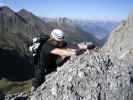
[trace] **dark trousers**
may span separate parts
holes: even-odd
[[[36,88],[40,86],[45,80],[46,70],[44,66],[39,65],[35,65],[34,68],[34,78],[32,82],[32,85]]]
[[[36,88],[40,86],[45,80],[45,76],[48,74],[49,74],[54,71],[56,71],[57,65],[51,66],[44,65],[40,64],[38,59],[36,58],[38,57],[34,57],[34,78],[32,82],[32,85]],[[58,65],[58,66],[62,66],[69,58],[70,57],[67,57],[61,61]]]

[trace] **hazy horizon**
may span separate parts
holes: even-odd
[[[133,5],[132,0],[39,0],[35,1],[31,0],[0,0],[0,6],[8,6],[15,11],[19,11],[21,9],[25,9],[29,11],[38,16],[43,17],[54,18],[65,17],[73,19],[90,20],[95,20],[112,21],[120,21],[126,19],[129,14],[133,8]]]

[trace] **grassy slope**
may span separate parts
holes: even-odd
[[[4,93],[8,93],[11,94],[19,92],[23,92],[24,91],[29,92],[31,88],[32,84],[31,86],[31,80],[20,82],[18,82],[14,81],[16,82],[5,80],[6,79],[2,79],[1,81],[0,79],[0,89],[4,91]]]

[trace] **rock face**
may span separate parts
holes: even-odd
[[[47,80],[35,91],[31,97],[31,100],[133,100],[133,63],[129,63],[128,61],[124,60],[122,61],[118,59],[112,60],[111,60],[109,56],[103,55],[105,54],[101,51],[98,52],[88,51],[83,54],[79,56],[74,56],[60,68],[57,69],[57,72],[54,72],[47,76],[46,75]]]
[[[126,21],[123,21],[110,35],[108,41],[104,47],[107,51],[107,52],[113,56],[116,56],[121,59],[128,54],[133,53],[133,42],[132,44],[133,40],[133,13],[131,13]]]

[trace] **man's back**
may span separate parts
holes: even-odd
[[[48,42],[46,42],[42,47],[40,54],[40,65],[42,65],[42,66],[47,68],[45,69],[49,72],[56,69],[57,66],[56,61],[59,57],[58,55],[55,55],[50,52],[58,46],[55,46],[52,44]]]

